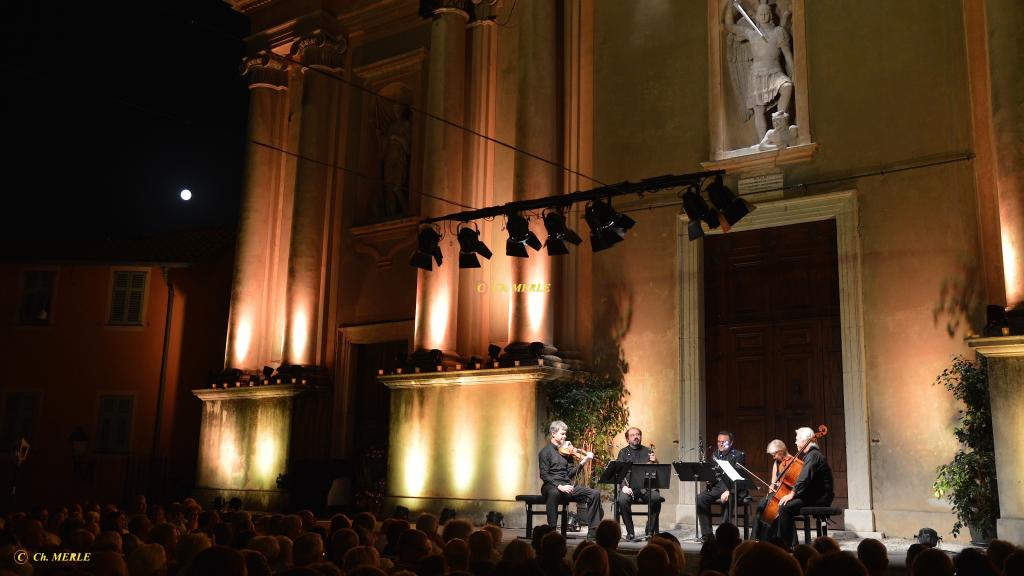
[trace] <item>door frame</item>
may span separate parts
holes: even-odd
[[[875,526],[872,505],[868,420],[864,371],[861,263],[856,190],[782,199],[758,204],[757,209],[731,228],[734,232],[831,219],[836,221],[840,309],[840,327],[842,334],[842,366],[849,503],[844,513],[844,523],[848,530],[872,532]],[[677,269],[679,273],[679,396],[681,400],[679,430],[683,448],[696,447],[706,425],[706,402],[703,240],[689,241],[687,235],[688,218],[682,213],[677,220]],[[677,490],[677,522],[692,523],[695,516],[693,487],[688,483],[679,483]]]

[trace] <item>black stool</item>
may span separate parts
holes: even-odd
[[[812,518],[815,524],[817,536],[828,536],[827,520],[836,515],[842,514],[843,510],[838,508],[830,507],[820,507],[806,506],[801,509],[798,517],[803,521],[804,535],[804,544],[811,544],[810,529]]]
[[[526,513],[526,538],[532,538],[533,526],[533,516],[536,515],[546,516],[547,512],[546,507],[546,498],[542,495],[534,495],[516,495],[515,500],[525,503]],[[568,507],[569,501],[567,496],[562,496],[559,501],[560,514],[560,531],[563,536],[567,535],[568,525]],[[539,506],[540,508],[535,510],[533,506]]]
[[[736,516],[733,520],[737,522],[742,521],[743,537],[744,541],[749,538],[751,514],[751,505],[754,499],[750,496],[746,496],[736,503]],[[712,518],[720,518],[724,507],[729,505],[729,503],[723,504],[719,501],[711,502],[711,514]]]

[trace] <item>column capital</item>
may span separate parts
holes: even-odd
[[[303,35],[292,44],[290,51],[291,55],[297,55],[304,66],[318,66],[339,69],[343,67],[343,56],[347,48],[347,42],[344,37],[332,34],[322,30]]]
[[[250,88],[265,86],[276,88],[286,88],[288,83],[287,71],[289,65],[287,61],[270,51],[261,51],[254,55],[243,58],[240,68],[241,74],[247,78]]]
[[[431,18],[445,14],[457,14],[469,21],[469,17],[468,0],[420,0],[420,15],[424,18]],[[473,4],[478,3],[474,0]]]

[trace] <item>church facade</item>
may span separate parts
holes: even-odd
[[[834,470],[846,529],[909,537],[926,525],[948,534],[955,516],[932,489],[936,469],[958,449],[952,431],[960,406],[933,380],[958,355],[987,354],[1001,367],[994,382],[1013,381],[1020,373],[1017,329],[985,339],[986,304],[1018,311],[1024,299],[1024,122],[1020,111],[1022,8],[1015,2],[873,2],[609,0],[394,0],[356,1],[233,0],[253,25],[245,71],[250,87],[249,147],[224,368],[283,385],[197,390],[204,403],[199,487],[222,494],[243,491],[275,503],[287,462],[343,462],[328,496],[336,504],[378,502],[437,512],[441,507],[516,512],[514,495],[539,491],[536,455],[545,440],[546,415],[538,383],[587,371],[622,371],[631,419],[659,449],[662,461],[696,459],[696,449],[724,428],[733,431],[755,472],[769,469],[766,443],[776,437],[791,443],[795,427],[827,425],[830,433],[820,441]],[[1024,400],[1014,386],[993,385],[1002,538],[1024,541],[1023,449],[1015,427]],[[558,205],[544,199],[595,189],[622,190],[627,180],[644,192],[596,198],[635,223],[620,228],[621,242],[596,251],[585,241],[554,257],[516,234],[519,215],[539,241],[548,237],[543,217],[554,212],[584,239],[592,228],[585,201]],[[708,182],[725,184],[752,211],[737,219],[699,216],[709,199]],[[693,484],[673,480],[661,524],[694,522]],[[460,268],[460,231],[469,229],[494,252],[477,267]],[[447,215],[529,201],[545,207],[487,217],[443,219]],[[427,270],[408,265],[415,250],[427,253]],[[528,259],[505,255],[510,243],[527,250]],[[238,432],[255,417],[261,431]],[[422,229],[440,238],[424,248]]]

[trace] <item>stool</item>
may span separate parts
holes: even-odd
[[[526,513],[526,538],[532,538],[533,526],[533,516],[536,515],[546,516],[546,498],[542,495],[516,495],[515,500],[525,503]],[[568,528],[568,507],[569,501],[567,496],[562,496],[559,501],[560,515],[560,531],[563,536],[566,536]],[[534,506],[541,507],[535,511]]]
[[[806,506],[801,509],[798,517],[803,521],[804,527],[804,544],[811,544],[810,531],[811,519],[814,518],[817,536],[828,536],[827,522],[830,517],[837,515],[842,514],[843,510],[838,508],[830,507],[820,507]]]
[[[754,499],[749,496],[745,496],[736,503],[736,517],[734,520],[738,521],[742,520],[743,538],[745,540],[749,538],[751,514],[751,505]],[[729,505],[729,502],[723,505],[720,501],[711,502],[711,514],[712,518],[720,518],[723,511],[723,507]]]

